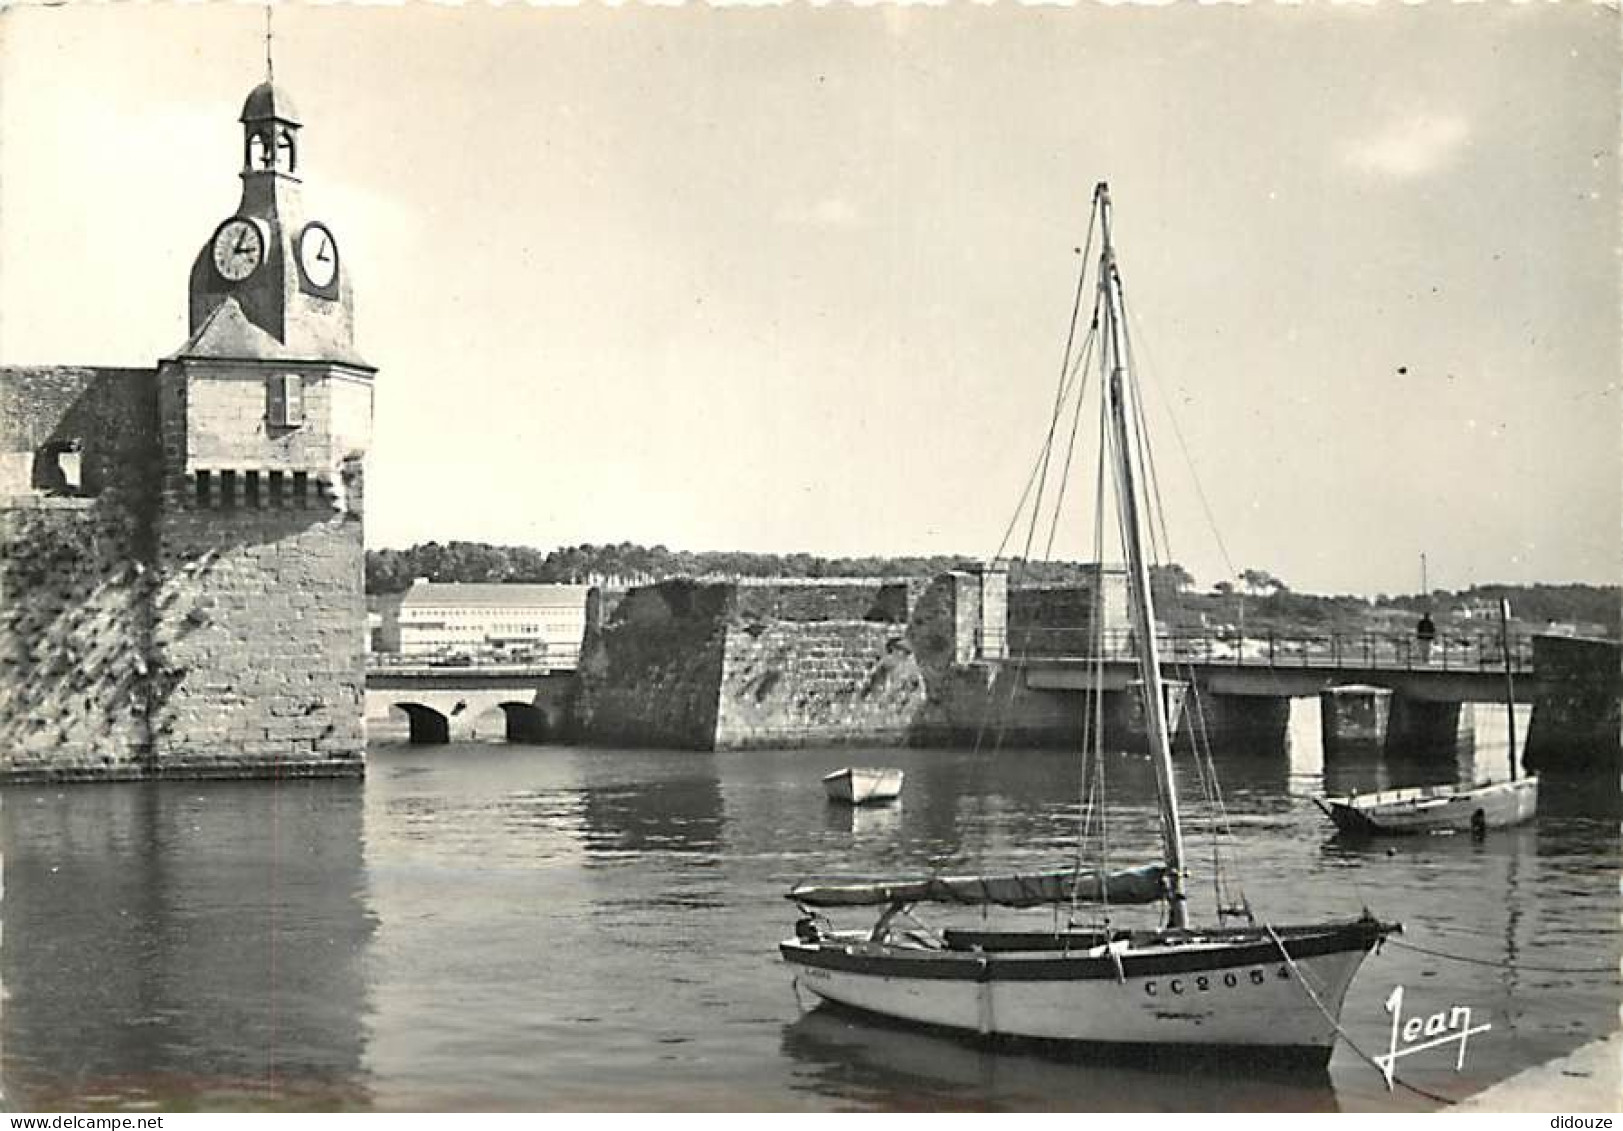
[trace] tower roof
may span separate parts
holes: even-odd
[[[330,361],[368,370],[372,369],[343,338],[324,324],[308,328],[301,320],[293,323],[294,334],[286,345],[250,320],[235,297],[226,297],[205,318],[185,344],[172,355],[173,360],[203,358],[272,361]]]
[[[267,81],[255,86],[245,101],[239,120],[244,123],[275,119],[297,125],[301,124],[296,107],[286,89]]]

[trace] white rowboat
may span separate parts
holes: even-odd
[[[859,805],[895,801],[902,790],[904,774],[901,769],[868,767],[845,767],[824,776],[822,781],[829,800],[846,804]]]

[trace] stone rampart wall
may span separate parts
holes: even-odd
[[[1534,771],[1597,771],[1616,775],[1623,767],[1623,646],[1614,641],[1550,636],[1534,637],[1534,669],[1550,690],[1535,702],[1523,755],[1525,767]]]
[[[900,626],[884,623],[832,620],[817,622],[782,621],[730,625],[725,632],[715,743],[716,748],[784,747],[849,743],[900,744],[907,740],[925,697],[924,681]]]
[[[151,755],[148,682],[157,468],[155,388],[152,371],[61,367],[0,370],[0,463],[5,469],[0,488],[0,778],[128,776],[138,774]],[[70,450],[77,456],[78,487],[60,480],[55,454]]]
[[[674,581],[626,592],[600,622],[598,600],[591,602],[579,670],[580,686],[576,707],[580,732],[589,741],[608,744],[663,745],[709,750],[714,744],[718,697],[731,585]]]
[[[283,510],[197,509],[185,498],[164,493],[158,385],[154,371],[53,366],[0,372],[0,780],[90,780],[164,776],[268,776],[286,774],[359,774],[362,768],[365,623],[360,520],[333,510],[332,499],[313,489],[302,507]],[[79,482],[62,482],[58,459],[71,452]]]
[[[159,525],[161,574],[153,636],[155,696],[153,724],[157,768],[164,774],[237,777],[270,767],[277,775],[360,774],[364,751],[364,603],[360,523],[314,500],[307,507],[272,510],[165,508]]]
[[[739,616],[798,622],[865,621],[901,624],[907,621],[912,598],[922,585],[906,580],[861,579],[841,582],[747,583],[733,586],[733,609]]]

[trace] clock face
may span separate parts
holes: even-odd
[[[336,244],[329,230],[321,223],[313,222],[306,225],[300,234],[298,246],[298,258],[301,271],[310,287],[321,292],[329,291],[334,287],[338,274],[339,262]]]
[[[259,267],[265,256],[264,238],[259,228],[247,219],[235,218],[225,222],[218,230],[212,243],[212,254],[214,265],[221,276],[228,281],[237,282],[246,279]]]

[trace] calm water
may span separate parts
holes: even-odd
[[[0,1077],[12,1108],[747,1109],[1424,1109],[1434,1104],[1403,1089],[1388,1095],[1378,1074],[1342,1043],[1325,1075],[1304,1077],[1106,1067],[1028,1052],[997,1051],[799,1007],[774,948],[794,917],[781,892],[806,875],[922,869],[942,860],[1023,866],[1065,858],[1076,823],[1073,759],[1048,752],[810,751],[719,755],[474,745],[433,748],[377,745],[366,782],[9,788],[0,799],[4,877]],[[1619,952],[1619,837],[1614,805],[1593,788],[1551,791],[1537,825],[1510,833],[1362,848],[1338,844],[1308,800],[1327,780],[1310,719],[1287,759],[1221,759],[1244,883],[1256,907],[1276,923],[1356,913],[1365,905],[1407,927],[1401,942],[1480,960],[1480,966],[1390,945],[1363,966],[1342,1021],[1367,1052],[1385,1051],[1389,1021],[1381,1003],[1401,983],[1412,1014],[1466,1003],[1494,1028],[1471,1041],[1463,1074],[1442,1049],[1401,1061],[1399,1076],[1431,1091],[1459,1097],[1616,1029],[1620,992],[1616,974],[1555,971],[1613,966]],[[825,805],[816,778],[839,765],[873,760],[907,769],[905,802],[889,810],[853,812]],[[1113,790],[1128,806],[1112,818],[1111,841],[1126,856],[1152,841],[1149,763],[1126,755],[1107,764]],[[1332,789],[1471,776],[1475,766],[1334,759]],[[1486,711],[1476,761],[1498,769],[1505,753]]]

